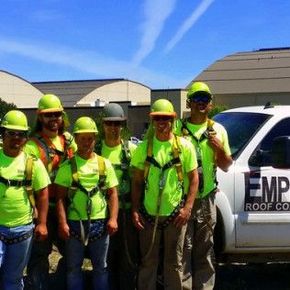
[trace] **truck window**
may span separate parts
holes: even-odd
[[[279,136],[290,136],[290,118],[286,118],[277,123],[268,133],[262,140],[261,142],[253,153],[249,161],[249,165],[254,166],[271,166],[272,163],[270,151],[271,151],[272,145],[274,138],[278,137]]]
[[[226,129],[228,134],[231,151],[233,159],[236,159],[251,139],[267,119],[271,117],[270,115],[258,113],[240,112],[230,112],[228,113],[222,113],[215,115],[213,119],[218,122],[222,124]]]

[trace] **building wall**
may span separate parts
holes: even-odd
[[[186,108],[186,95],[187,91],[182,89],[171,89],[165,90],[167,89],[163,90],[152,90],[151,93],[151,104],[158,99],[167,99],[172,102],[173,105],[177,114],[178,118],[183,117],[185,111],[189,111]]]
[[[14,103],[18,108],[22,108],[37,107],[38,101],[42,94],[41,92],[25,80],[9,73],[0,70],[0,98],[4,101],[8,103]]]
[[[142,105],[146,105],[150,104],[150,96],[151,92],[150,88],[135,82],[129,81],[118,81],[118,82],[107,84],[96,89],[91,92],[82,99],[78,101],[77,105],[88,105],[86,106],[94,105],[98,100],[106,102],[122,102],[126,101]]]
[[[131,106],[129,101],[119,103],[122,107],[126,116],[128,117],[127,125],[129,129],[133,136],[140,138],[144,132],[148,124],[149,120],[149,115],[150,107],[149,105],[145,106]],[[88,116],[96,120],[99,115],[103,109],[103,107],[72,107],[68,108],[65,108],[65,112],[66,112],[69,118],[70,124],[69,131],[72,131],[74,123],[79,117],[84,116]],[[37,117],[36,113],[36,109],[32,108],[27,108],[22,110],[27,116],[29,125],[30,127],[34,127],[33,126]]]
[[[275,104],[288,105],[290,104],[290,93],[263,93],[259,94],[257,93],[253,93],[251,94],[242,94],[220,95],[214,95],[214,97],[213,101],[215,105],[225,105],[229,107],[229,108],[233,108],[243,106],[260,105],[264,105],[268,102],[271,102]]]

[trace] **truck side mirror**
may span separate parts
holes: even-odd
[[[281,136],[274,138],[272,146],[271,154],[272,156],[272,166],[275,168],[289,168],[290,170],[290,136]]]

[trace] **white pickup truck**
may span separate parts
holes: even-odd
[[[215,245],[218,260],[239,261],[259,261],[290,260],[290,135],[290,106],[275,106],[265,106],[245,107],[228,110],[218,114],[213,118],[218,122],[224,125],[228,132],[230,145],[234,162],[227,173],[218,169],[217,175],[219,191],[216,195],[216,202],[218,209],[218,220],[215,232]]]

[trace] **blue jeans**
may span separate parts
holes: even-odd
[[[4,241],[0,241],[0,289],[5,290],[22,290],[24,286],[23,283],[23,273],[24,269],[27,264],[30,255],[31,249],[32,234],[30,237],[22,241],[13,244],[9,244]],[[28,225],[20,226],[10,228],[4,226],[0,226],[0,231],[1,237],[4,237],[6,239],[16,239],[32,231],[33,229],[33,223]]]
[[[106,261],[109,243],[109,237],[107,233],[106,233],[99,238],[93,241],[89,241],[88,246],[87,244],[89,257],[91,260],[93,268],[93,272],[92,281],[94,290],[109,290],[108,282],[107,263]],[[86,247],[83,242],[76,238],[71,236],[69,240],[66,242],[67,272],[67,284],[68,290],[83,290],[84,286],[82,270],[82,266]],[[68,223],[71,231],[72,230],[80,236],[80,225],[79,221],[69,221]],[[103,226],[98,222],[92,222],[90,226],[90,236],[94,236],[94,233],[98,233],[100,226]],[[86,229],[87,227],[87,222],[83,222]]]

